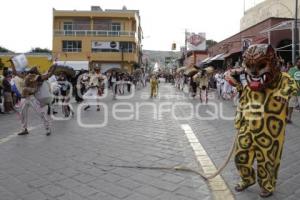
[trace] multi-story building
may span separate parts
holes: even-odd
[[[240,23],[240,27],[241,31],[242,31],[261,22],[266,20],[266,19],[274,17],[281,18],[294,18],[295,16],[295,0],[264,0],[264,1],[245,11],[244,15],[241,19]],[[300,11],[298,14],[298,19],[300,16]]]
[[[53,9],[53,58],[57,60],[58,63],[62,63],[78,69],[81,68],[87,68],[89,62],[93,66],[101,66],[101,71],[105,72],[112,69],[120,69],[128,72],[132,72],[136,66],[140,65],[141,59],[141,45],[142,33],[140,17],[138,10],[127,10],[125,6],[120,10],[103,10],[97,6],[92,6],[91,11],[63,10],[57,10]]]

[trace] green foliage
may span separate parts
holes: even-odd
[[[217,42],[213,40],[209,39],[210,40],[206,40],[207,48],[209,48],[217,44],[219,42]]]
[[[13,52],[5,48],[0,46],[0,52],[2,53],[6,53]]]
[[[52,53],[52,51],[46,48],[42,49],[44,48],[37,47],[32,49],[31,50],[29,53]]]

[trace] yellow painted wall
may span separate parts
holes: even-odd
[[[122,41],[127,42],[132,42],[136,44],[136,51],[131,53],[124,53],[124,61],[130,63],[134,62],[138,63],[139,59],[138,55],[140,42],[137,36],[110,36],[106,37],[100,36],[63,36],[55,34],[55,30],[63,30],[63,23],[67,21],[71,21],[80,19],[89,20],[90,22],[90,31],[93,27],[93,21],[98,19],[109,20],[113,22],[119,22],[121,25],[121,31],[127,32],[131,32],[142,31],[140,30],[136,30],[136,25],[139,21],[138,16],[133,12],[104,12],[82,11],[60,11],[54,10],[53,13],[53,44],[52,48],[53,52],[53,58],[60,60],[77,61],[88,60],[88,57],[90,57],[91,61],[106,62],[122,62],[122,57],[120,52],[104,52],[92,53],[91,50],[92,45],[92,41],[96,41],[109,42],[114,41],[118,42]],[[82,41],[82,48],[81,52],[62,52],[62,41],[65,40]]]
[[[39,71],[42,73],[48,72],[47,71],[52,64],[52,61],[47,60],[49,59],[48,56],[30,55],[28,55],[26,56],[29,64],[29,67],[36,66],[38,66]],[[0,57],[5,65],[5,67],[10,67],[10,62],[8,60],[14,55],[12,54],[10,55],[0,55]]]
[[[63,37],[54,37],[53,42],[53,56],[54,58],[58,58],[58,60],[72,60],[74,61],[87,60],[87,57],[90,56],[92,60],[107,61],[121,61],[121,53],[119,52],[105,52],[91,53],[92,43],[92,41],[109,41],[107,42],[114,41],[129,41],[134,42],[134,38],[126,37],[113,37],[115,38],[109,37],[79,37],[69,36],[65,36]],[[80,52],[63,52],[62,49],[62,41],[64,40],[71,40],[82,41],[82,51]],[[124,60],[130,62],[138,62],[138,54],[136,50],[135,52],[131,53],[124,53]]]

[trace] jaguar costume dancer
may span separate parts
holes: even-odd
[[[99,99],[104,89],[104,81],[106,80],[106,76],[102,75],[100,72],[100,67],[96,66],[98,67],[94,67],[94,69],[89,73],[88,78],[89,76],[89,81],[88,88],[86,92],[83,97],[84,100],[87,101],[92,100],[96,100],[96,102],[99,103],[100,99]],[[83,109],[87,111],[90,107],[91,106],[87,103],[86,102],[87,106]],[[97,111],[100,111],[100,105],[98,103],[97,108]]]
[[[235,158],[235,164],[242,180],[235,186],[235,191],[240,192],[252,185],[256,184],[256,172],[258,183],[261,189],[260,197],[268,197],[272,195],[275,189],[285,136],[285,132],[287,112],[287,103],[291,95],[295,95],[299,87],[295,81],[286,73],[282,73],[276,65],[277,59],[275,51],[270,45],[265,44],[251,45],[243,55],[243,67],[226,72],[225,76],[227,81],[237,88],[240,94],[240,98],[235,121],[235,126],[238,131],[238,135],[236,139]],[[247,85],[243,87],[239,80],[239,76],[244,72],[247,80]],[[252,167],[256,158],[257,164],[257,170]]]

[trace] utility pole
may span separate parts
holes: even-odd
[[[293,50],[293,56],[292,54],[293,60],[293,64],[295,64],[297,58],[299,46],[299,40],[298,23],[298,0],[295,0],[295,11],[294,28],[294,36],[293,41],[294,39]]]
[[[121,69],[124,70],[124,48],[123,43],[121,46],[120,44],[121,54]]]
[[[185,62],[187,62],[188,54],[187,40],[187,36],[188,32],[187,34],[187,29],[185,29]],[[184,63],[183,62],[183,64],[184,64]]]

